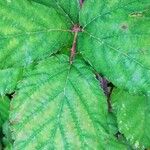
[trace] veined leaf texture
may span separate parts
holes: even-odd
[[[145,0],[141,1],[137,0],[86,0],[82,1],[76,0],[0,0],[0,100],[0,125],[5,132],[7,127],[9,134],[5,133],[6,137],[4,141],[8,141],[9,147],[6,143],[6,149],[21,150],[69,150],[83,149],[96,150],[113,150],[144,149],[150,147],[149,125],[150,107],[149,101],[150,91],[150,0]],[[104,77],[115,86],[115,90],[112,90],[112,96],[103,94],[106,93],[96,78],[97,73]],[[11,99],[5,96],[13,92],[15,93]],[[112,112],[108,111],[108,103],[112,104]],[[10,133],[12,134],[13,143],[8,140]]]

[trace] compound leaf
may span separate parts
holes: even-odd
[[[121,88],[127,89],[133,92],[139,92],[149,94],[150,92],[150,55],[150,32],[149,28],[150,24],[150,1],[148,0],[141,1],[137,0],[129,1],[131,0],[126,0],[122,1],[118,0],[112,1],[114,0],[107,1],[99,0],[101,1],[93,0],[85,1],[80,13],[80,24],[83,28],[83,32],[80,35],[78,42],[78,48],[85,58],[97,71],[102,73],[105,76],[117,86]]]
[[[116,90],[112,97],[115,110],[115,116],[108,115],[107,106],[107,100],[94,75],[95,70],[105,76],[118,87],[134,93],[140,92],[146,95],[150,95],[150,38],[149,23],[150,13],[150,4],[149,0],[142,1],[136,0],[131,1],[127,0],[122,1],[118,0],[101,1],[93,0],[84,1],[81,8],[78,0],[0,0],[0,80],[0,94],[3,96],[0,99],[0,113],[1,117],[0,126],[8,119],[8,110],[9,104],[4,106],[2,99],[7,99],[4,95],[7,93],[11,93],[14,89],[17,90],[11,104],[10,123],[4,124],[4,132],[6,136],[3,140],[7,148],[18,150],[22,149],[26,150],[55,149],[115,149],[129,149],[130,147],[125,138],[118,140],[114,134],[119,129],[135,148],[143,149],[149,147],[149,120],[150,114],[148,97],[144,96],[132,95],[124,91]],[[83,58],[89,62],[93,69],[77,55],[73,61],[73,65],[69,63],[69,57],[61,53],[68,54],[69,51],[76,48],[76,43],[78,51],[82,54]],[[49,56],[57,52],[58,50],[62,50],[59,55]],[[8,138],[12,131],[13,140]],[[73,42],[73,32],[77,32]],[[115,119],[117,115],[117,122]]]
[[[117,120],[120,132],[124,134],[125,136],[134,147],[134,148],[138,149],[142,149],[150,147],[150,134],[149,136],[150,130],[150,102],[149,97],[136,95],[129,94],[128,92],[116,89],[113,93],[112,97],[113,105],[114,109],[116,109],[117,116]]]

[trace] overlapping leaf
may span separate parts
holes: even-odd
[[[69,30],[72,26],[71,22],[67,20],[65,16],[59,14],[55,9],[33,2],[32,3],[26,0],[20,1],[22,0],[0,0],[0,19],[1,17],[0,26],[0,68],[5,68],[15,66],[26,66],[31,63],[38,60],[43,58],[59,50],[65,45],[71,44],[70,39],[71,41],[72,35]]]
[[[84,32],[80,34],[79,40],[78,44],[79,44],[78,48],[86,59],[96,70],[100,72],[113,82],[116,86],[127,89],[133,92],[141,92],[149,94],[150,92],[150,55],[150,29],[149,31],[150,23],[150,1],[148,0],[141,1],[135,0],[132,1],[128,0],[121,1],[119,0],[112,1],[114,0],[106,1],[98,0],[89,0],[84,2],[80,15],[80,24],[83,28]]]
[[[13,92],[13,91],[15,88],[17,84],[20,79],[21,78],[22,78],[23,69],[17,68],[7,68],[9,69],[4,69],[0,70],[0,95],[3,96],[7,93],[9,93]]]
[[[80,7],[79,0],[31,0],[42,4],[43,4],[47,6],[55,8],[57,11],[58,9],[58,13],[60,13],[66,17],[66,19],[68,19],[72,24],[76,24],[78,21],[79,17],[79,13]]]
[[[112,97],[114,108],[116,109],[118,124],[120,130],[130,142],[136,149],[142,149],[150,147],[150,134],[149,136],[150,130],[150,102],[149,97],[144,96],[132,95],[127,92],[120,90],[115,90],[113,93]]]
[[[48,56],[62,49],[70,49],[73,41],[73,35],[71,29],[76,24],[82,25],[82,32],[78,34],[78,49],[86,60],[99,72],[103,74],[119,87],[127,89],[133,92],[142,92],[150,95],[150,64],[149,60],[150,56],[150,33],[148,29],[150,25],[149,19],[150,17],[150,4],[149,0],[141,1],[135,0],[131,1],[127,0],[123,1],[116,0],[104,1],[89,0],[84,2],[79,16],[79,1],[74,0],[0,0],[0,76],[0,92],[2,96],[7,92],[11,92],[15,87],[23,73],[23,68],[35,62],[36,66],[31,69],[29,68],[24,76],[24,80],[19,82],[17,94],[13,100],[11,106],[11,115],[10,119],[14,142],[13,149],[34,149],[94,149],[112,149],[127,149],[126,145],[114,138],[114,131],[118,127],[113,125],[109,128],[107,122],[107,117],[106,99],[96,80],[90,67],[77,57],[71,66],[68,61],[69,57],[62,55],[58,55],[45,59]],[[149,146],[148,142],[149,138],[148,134],[149,130],[147,117],[149,116],[149,109],[146,103],[149,104],[146,99],[136,96],[127,95],[122,92],[121,95],[122,99],[117,102],[120,107],[124,99],[134,99],[130,104],[127,100],[122,112],[122,106],[117,110],[117,114],[119,123],[119,128],[134,145],[141,148]],[[140,115],[135,116],[135,120],[131,123],[129,119],[124,114]],[[135,129],[134,126],[139,122],[139,116],[143,119]],[[127,109],[131,103],[138,107]],[[120,123],[123,119],[128,128]],[[136,131],[145,127],[143,132],[140,133]],[[18,66],[24,67],[17,70]],[[118,95],[113,98],[118,100]],[[44,58],[44,61],[38,61]]]
[[[58,57],[53,57],[48,60],[41,62],[37,66],[35,70],[31,71],[28,75],[19,86],[20,89],[16,97],[13,101],[11,107],[12,111],[11,118],[11,122],[14,134],[14,149],[43,149],[41,148],[50,149],[77,149],[92,148],[93,144],[96,149],[102,144],[99,139],[104,138],[99,134],[103,135],[105,134],[103,127],[106,126],[106,115],[107,111],[105,98],[103,92],[99,89],[99,85],[98,83],[92,74],[91,70],[80,60],[76,60],[76,63],[72,66],[69,65],[68,61],[65,61],[69,58],[65,56],[60,56]]]
[[[14,90],[15,86],[20,78],[22,73],[23,68],[19,69],[15,67],[22,66],[27,66],[34,62],[44,58],[57,51],[63,48],[63,47],[71,44],[70,40],[72,39],[72,34],[70,30],[72,25],[70,20],[67,20],[66,16],[60,14],[53,8],[49,8],[46,6],[33,2],[32,3],[26,0],[22,1],[18,0],[0,0],[0,19],[1,17],[0,26],[0,80],[0,94],[3,95]]]
[[[11,133],[12,135],[10,128],[10,126],[9,121],[6,121],[3,125],[2,132],[3,130],[3,134],[4,136],[2,140],[3,144],[3,148],[6,150],[12,150],[12,144],[13,142],[12,137]]]

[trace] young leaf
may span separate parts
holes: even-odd
[[[0,0],[0,19],[1,17],[0,26],[0,64],[0,68],[6,68],[14,66],[26,66],[34,61],[41,59],[57,51],[64,46],[69,44],[72,39],[72,33],[69,31],[72,26],[71,22],[67,20],[65,16],[60,15],[55,9],[33,2],[32,3],[26,0],[21,1],[19,0]]]
[[[144,96],[132,95],[127,92],[120,90],[119,91],[118,89],[113,92],[112,99],[114,104],[114,108],[116,109],[117,116],[117,120],[120,132],[124,134],[126,138],[130,141],[130,143],[134,145],[134,148],[138,149],[142,149],[150,147],[150,134],[149,136],[150,130],[150,102],[149,97]]]
[[[150,16],[150,1],[148,0],[141,1],[137,0],[130,1],[130,0],[119,1],[119,0],[112,1],[108,1],[86,0],[81,10],[80,15],[80,24],[83,28],[83,32],[81,32],[78,41],[78,48],[81,52],[87,61],[99,72],[100,72],[113,82],[118,87],[127,89],[133,92],[142,92],[150,95],[150,60],[150,31],[149,29],[150,25],[150,21],[148,21]]]
[[[95,78],[88,66],[85,65],[84,62],[79,59],[76,59],[73,65],[70,66],[67,60],[69,59],[67,56],[61,55],[62,56],[52,57],[39,63],[36,67],[36,69],[30,71],[29,73],[19,86],[19,90],[16,95],[15,99],[11,102],[11,117],[10,121],[12,125],[11,127],[14,134],[13,137],[15,141],[14,144],[14,149],[56,149],[84,149],[88,148],[91,149],[93,148],[98,149],[103,146],[104,136],[106,139],[106,132],[104,128],[107,128],[106,121],[107,108],[106,107],[106,99]]]

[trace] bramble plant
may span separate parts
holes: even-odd
[[[91,150],[144,150],[150,148],[150,44],[150,0],[63,0],[0,0],[0,130],[1,134],[0,139],[0,149],[13,150],[78,150],[82,149]]]

